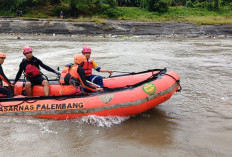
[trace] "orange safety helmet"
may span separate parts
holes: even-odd
[[[0,52],[0,58],[4,58],[5,60],[6,56],[4,53]]]
[[[87,59],[84,55],[80,54],[77,54],[74,58],[74,63],[79,64],[83,63],[81,62],[86,62],[87,60]]]
[[[92,52],[90,47],[88,46],[84,46],[82,52],[82,53],[86,53],[90,52],[91,53]]]
[[[29,47],[24,47],[23,50],[23,54],[27,54],[29,52],[33,52],[33,50]]]

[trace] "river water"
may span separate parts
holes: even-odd
[[[133,37],[102,37],[39,35],[6,35],[2,34],[0,37],[0,51],[6,53],[7,57],[3,66],[6,75],[10,78],[14,78],[17,72],[19,64],[23,58],[22,49],[25,46],[31,46],[34,51],[33,54],[45,63],[53,68],[62,67],[66,64],[73,61],[73,56],[81,51],[82,45],[87,45],[91,46],[93,51],[92,55],[95,60],[101,67],[114,70],[135,72],[155,68],[166,68],[177,72],[181,78],[182,92],[174,94],[172,98],[166,102],[142,114],[129,117],[100,117],[92,116],[71,120],[55,120],[39,119],[27,117],[0,117],[0,156],[15,157],[42,157],[47,156],[51,157],[70,156],[93,157],[123,156],[147,157],[160,156],[182,157],[209,156],[213,157],[222,156],[231,156],[232,144],[232,52],[232,38],[178,38],[135,36]],[[49,78],[55,78],[55,74],[44,71]],[[101,75],[108,77],[107,73]]]

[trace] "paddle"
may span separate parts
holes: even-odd
[[[135,72],[129,72],[119,71],[113,70],[113,72],[124,73],[129,73],[127,74],[133,73]]]
[[[129,72],[121,71],[113,70],[113,72],[121,73],[130,74],[134,74],[134,72]],[[109,73],[111,74],[107,77],[111,77],[112,75],[112,73]]]
[[[106,87],[101,87],[98,85],[90,81],[86,80],[87,83],[88,81],[88,83],[93,85],[94,86],[98,88],[103,88],[104,90],[108,90],[110,88]]]
[[[100,86],[90,81],[86,80],[87,83],[88,81],[88,83],[93,85],[99,88],[102,88]]]

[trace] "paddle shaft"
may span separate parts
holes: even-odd
[[[124,73],[132,73],[130,72],[118,71],[113,70],[113,72]]]
[[[100,88],[100,86],[90,81],[86,80],[87,83],[88,81],[88,83],[93,85],[99,88]]]

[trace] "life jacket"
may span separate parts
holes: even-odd
[[[79,83],[79,77],[80,79],[78,72],[77,74],[78,65],[74,64],[70,64],[66,65],[62,71],[60,76],[59,83],[62,85],[68,85],[73,83],[73,81],[76,81],[74,82]]]
[[[25,72],[25,76],[29,78],[39,76],[41,74],[40,70],[35,66],[37,65],[28,64],[26,67]]]
[[[87,77],[91,75],[92,75],[93,62],[92,58],[90,61],[86,61],[84,64],[83,69],[85,73],[85,77],[86,75]]]

